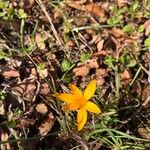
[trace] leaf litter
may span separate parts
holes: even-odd
[[[5,8],[1,8],[2,13],[0,24],[1,33],[0,56],[0,117],[1,129],[0,133],[1,141],[5,141],[13,139],[17,140],[19,135],[20,138],[32,138],[27,142],[21,142],[22,147],[28,149],[30,143],[34,143],[33,149],[40,149],[41,147],[47,149],[70,149],[76,147],[83,149],[87,146],[92,149],[111,149],[114,145],[110,146],[107,142],[104,144],[97,140],[98,138],[93,136],[89,141],[84,141],[83,133],[78,133],[74,124],[74,114],[63,114],[59,108],[60,104],[51,95],[57,92],[67,91],[67,85],[73,82],[83,89],[87,83],[96,78],[97,86],[96,96],[92,99],[99,104],[103,113],[112,113],[115,108],[118,116],[112,116],[115,118],[105,118],[105,125],[110,128],[115,128],[121,131],[128,132],[132,135],[149,139],[150,112],[149,111],[150,106],[149,99],[149,59],[150,55],[149,48],[149,41],[150,25],[148,8],[148,4],[138,1],[121,0],[111,1],[90,1],[86,0],[74,1],[58,1],[57,4],[46,0],[42,1],[43,8],[40,1],[29,0],[27,1],[10,1],[9,5],[5,4]],[[94,116],[89,117],[88,123],[84,130],[86,136],[96,128],[89,125],[101,122],[103,118],[103,115],[98,117]],[[19,147],[19,142],[13,144],[9,143],[1,144],[1,149],[10,149],[15,147]],[[71,63],[64,71],[62,68],[62,63],[64,59]],[[115,94],[117,89],[119,92],[119,99]],[[25,16],[25,12],[28,18],[18,18],[21,16]],[[26,11],[21,10],[22,14],[18,15],[20,8]],[[23,35],[19,32],[23,29]],[[41,137],[37,139],[33,139],[37,136]],[[81,56],[85,56],[83,61]],[[103,135],[107,138],[107,133]],[[101,133],[99,137],[104,137]],[[48,24],[51,19],[52,23]]]

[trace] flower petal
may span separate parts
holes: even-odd
[[[85,108],[81,108],[81,110],[80,108],[77,114],[77,121],[78,131],[82,130],[82,129],[86,123],[87,121],[87,112]]]
[[[84,92],[84,97],[87,102],[94,94],[96,89],[96,80],[95,79],[91,81],[87,86]]]
[[[69,84],[69,88],[70,88],[74,95],[81,97],[83,96],[82,93],[82,92],[77,86],[73,84]]]
[[[101,111],[99,107],[95,104],[92,102],[88,101],[86,104],[86,110],[87,110],[90,112],[99,114],[97,113],[101,113]]]
[[[66,105],[62,107],[63,112],[64,111],[75,110],[79,109],[82,105],[79,103],[73,102],[71,103]]]
[[[69,104],[70,102],[71,104],[74,99],[74,95],[72,94],[61,93],[59,94],[54,94],[53,96],[63,101],[64,102],[68,103]]]

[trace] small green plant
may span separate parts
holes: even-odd
[[[70,71],[73,67],[75,65],[71,63],[68,59],[64,59],[61,64],[61,69],[63,73],[64,71],[64,73],[61,79],[64,83],[70,83],[72,79],[72,77],[70,73]]]
[[[111,12],[112,10],[113,16],[107,20],[107,24],[111,25],[120,24],[121,21],[123,17],[123,12],[124,14],[127,10],[127,7],[123,7],[122,9],[119,9],[115,6],[111,6],[113,7],[110,7]]]
[[[80,58],[81,62],[85,62],[87,60],[91,57],[91,54],[87,53],[85,54],[81,54]]]
[[[4,90],[0,90],[0,101],[4,101],[7,95],[6,91]]]
[[[150,37],[149,37],[145,39],[144,44],[146,46],[150,46]]]
[[[69,70],[72,65],[70,61],[66,59],[64,59],[61,64],[61,68],[63,72],[65,72]]]
[[[125,27],[124,25],[123,31],[129,34],[131,34],[132,33],[134,28],[133,29],[133,25],[129,24],[128,23]]]

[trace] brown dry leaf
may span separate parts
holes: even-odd
[[[35,108],[37,112],[43,115],[45,115],[48,111],[48,110],[47,106],[43,103],[39,104],[35,107]]]
[[[70,7],[74,8],[78,10],[86,11],[90,13],[94,14],[100,17],[104,17],[105,15],[105,10],[100,6],[99,6],[96,4],[95,3],[84,5],[83,4],[84,0],[82,3],[79,3],[79,1],[75,1],[74,3],[74,1],[70,1],[70,2],[65,3]]]
[[[25,118],[21,119],[21,121],[14,127],[23,128],[21,127],[28,128],[30,126],[35,124],[35,120],[33,119],[27,118],[23,119]]]
[[[145,30],[145,34],[147,37],[150,33],[150,19],[146,21],[145,20],[144,26]]]
[[[78,76],[84,77],[87,76],[89,72],[89,68],[85,66],[83,66],[73,69],[73,72],[76,78]]]
[[[150,133],[148,129],[146,128],[141,128],[143,127],[139,128],[138,127],[138,132],[141,136],[141,137],[145,139],[149,139],[150,141]]]
[[[20,76],[19,72],[13,68],[8,66],[0,66],[0,74],[6,78],[11,78],[14,77],[12,78],[19,77]]]
[[[68,2],[67,1],[67,5],[70,7],[74,8],[78,10],[82,10],[82,5],[79,3],[72,1]]]
[[[125,5],[129,4],[131,3],[127,0],[117,0],[118,6],[120,7],[127,6]]]
[[[96,4],[92,3],[94,4],[89,4],[85,5],[85,10],[100,17],[104,17],[105,15],[105,10],[101,7]]]
[[[48,95],[50,93],[50,89],[48,84],[47,83],[43,83],[42,85],[41,83],[40,94],[44,95]]]
[[[47,77],[48,75],[48,69],[46,68],[44,69],[40,69],[42,70],[38,69],[39,76],[43,79]]]
[[[97,50],[100,51],[102,50],[104,42],[103,38],[102,40],[100,40],[97,44]]]
[[[28,102],[29,101],[33,100],[34,94],[35,96],[36,85],[34,80],[28,80],[28,79],[18,84],[13,87],[12,88],[13,91],[19,93],[21,97],[25,98]]]
[[[25,2],[24,0],[25,6],[26,8],[30,8],[34,5],[35,1],[36,0],[26,0]]]
[[[98,35],[94,35],[93,34],[92,39],[89,43],[90,44],[96,43],[100,41],[101,39],[102,38]]]
[[[4,104],[0,99],[0,115],[4,115],[5,113]]]
[[[121,78],[122,80],[126,80],[131,79],[131,75],[129,71],[128,71],[126,68],[122,74],[121,73]]]
[[[48,135],[46,134],[50,131],[54,124],[55,120],[55,119],[52,113],[49,113],[47,117],[39,127],[38,127],[40,135],[45,136],[43,135]]]
[[[2,144],[0,145],[1,149],[2,150],[11,150],[11,148],[9,144],[10,143],[4,143],[6,144]],[[7,141],[8,139],[9,138],[7,133],[2,133],[1,136],[1,141]]]
[[[87,61],[83,64],[83,66],[78,67],[74,69],[73,68],[73,72],[76,78],[78,76],[84,77],[88,75],[89,71],[89,70],[93,68],[94,69],[98,68],[99,66],[96,59],[92,59]]]
[[[109,33],[113,34],[114,37],[119,38],[125,35],[126,35],[122,29],[117,28],[113,28],[107,32],[109,32]]]
[[[95,68],[96,70],[99,66],[96,59],[90,59],[92,60],[88,60],[86,66],[90,69]]]
[[[108,75],[106,69],[97,69],[96,72],[96,76],[95,76],[97,83],[98,88],[99,87],[103,85],[105,82],[104,77],[106,77]]]
[[[55,7],[54,13],[54,17],[53,15],[54,19],[56,19],[61,17],[61,13],[60,9],[56,8]]]
[[[44,36],[39,33],[37,35],[36,33],[35,40],[37,44],[38,48],[42,50],[46,48],[44,47],[46,47],[44,42],[47,38],[45,34]]]

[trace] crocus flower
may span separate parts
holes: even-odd
[[[71,91],[71,93],[63,93],[55,94],[54,96],[62,101],[66,103],[66,104],[67,105],[63,106],[63,110],[66,111],[77,110],[77,121],[78,131],[79,131],[83,128],[87,121],[87,112],[97,113],[95,114],[101,113],[101,111],[99,107],[95,104],[93,102],[89,101],[92,96],[94,95],[96,88],[96,80],[92,80],[87,86],[83,93],[78,87],[77,87],[73,84],[69,84],[69,87]]]

